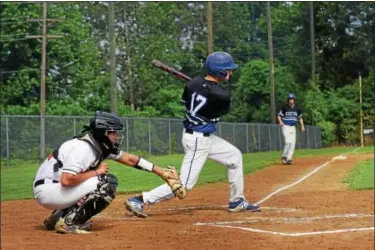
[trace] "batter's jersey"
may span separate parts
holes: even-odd
[[[185,128],[194,130],[194,131],[206,133],[212,133],[216,131],[216,124],[220,119],[221,116],[229,112],[231,103],[231,97],[229,91],[217,83],[206,80],[202,77],[199,76],[194,78],[185,85],[184,91],[182,97],[182,101],[185,106],[185,119],[183,123]]]
[[[61,168],[53,167],[58,161],[50,154],[46,160],[42,164],[39,168],[36,174],[34,182],[43,179],[51,179],[55,181],[60,182],[60,178],[62,173],[69,173],[75,175],[79,173],[85,172],[91,168],[95,168],[96,157],[95,153],[90,145],[86,142],[75,138],[65,142],[61,145],[58,151],[58,157],[62,164]],[[118,159],[122,153],[120,150],[118,155],[110,154],[106,159]]]
[[[295,126],[299,118],[300,119],[302,116],[302,110],[296,105],[295,104],[292,108],[289,104],[285,104],[281,109],[279,113],[278,114],[282,119],[282,120],[285,125],[294,126]]]

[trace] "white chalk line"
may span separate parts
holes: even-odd
[[[290,236],[294,237],[303,236],[313,235],[326,234],[333,234],[351,232],[372,231],[374,230],[374,227],[358,228],[352,228],[336,230],[318,231],[310,232],[306,232],[288,233],[271,231],[253,228],[247,227],[243,227],[224,225],[209,225],[209,226],[225,228],[237,229],[247,231],[261,233],[276,235],[285,236]]]
[[[213,206],[209,205],[205,206],[203,205],[201,206],[191,206],[175,208],[171,208],[167,209],[167,211],[171,211],[186,210],[198,210],[211,209],[224,208],[228,208],[228,205],[219,205]],[[261,207],[261,209],[268,210],[272,210],[289,212],[302,211],[294,208],[287,208],[269,207]]]
[[[193,206],[174,208],[170,208],[166,210],[169,211],[180,211],[189,210],[210,209],[215,208],[213,209],[222,208],[228,208],[228,206],[226,205],[218,205],[216,206]],[[116,214],[120,215],[118,216],[110,216],[113,215],[113,212],[110,213],[104,212],[97,215],[96,218],[108,219],[115,220],[136,220],[122,217],[123,212],[117,212]],[[278,213],[285,212],[294,212],[303,211],[298,209],[293,208],[289,208],[269,207],[262,207],[262,210],[266,210]]]
[[[278,222],[291,223],[310,222],[318,220],[331,219],[336,219],[359,218],[374,217],[374,215],[372,214],[339,214],[337,215],[318,216],[312,217],[303,217],[281,218],[269,218],[265,217],[259,218],[249,218],[248,220],[232,221],[222,221],[203,223],[205,222],[198,222],[193,224],[193,225],[200,226],[209,226],[220,225],[241,224],[247,224],[261,222]]]
[[[342,154],[339,155],[334,157],[331,160],[324,163],[306,175],[294,182],[288,185],[278,189],[275,191],[271,193],[259,201],[254,204],[258,205],[262,203],[270,198],[275,195],[285,190],[298,184],[317,172],[321,169],[333,162],[337,160],[342,160],[346,159],[346,156]],[[362,147],[358,147],[349,153],[350,154],[355,152],[359,150]]]
[[[349,232],[374,231],[374,227],[358,228],[353,228],[334,230],[321,231],[307,232],[287,233],[271,231],[247,227],[242,227],[227,225],[224,224],[246,223],[263,220],[268,218],[260,218],[256,219],[254,218],[253,220],[241,221],[220,222],[212,223],[196,223],[193,225],[202,226],[212,226],[216,227],[237,229],[246,231],[262,233],[284,236],[290,236],[294,237],[299,236],[315,235],[324,234],[333,234]],[[260,204],[267,200],[276,194],[286,189],[294,186],[301,182],[318,171],[322,168],[333,162],[337,160],[344,160],[348,158],[345,155],[341,154],[334,157],[331,160],[324,163],[318,167],[308,174],[304,176],[295,182],[291,184],[281,188],[273,192],[255,204]],[[303,218],[282,218],[283,222],[296,220],[303,221],[311,221],[323,219],[342,218],[367,217],[371,217],[374,215],[358,214],[346,214],[342,215],[336,215],[322,216]],[[351,154],[362,148],[360,146],[347,154]]]

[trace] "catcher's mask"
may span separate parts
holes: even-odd
[[[119,148],[123,140],[123,136],[120,132],[124,129],[124,125],[119,117],[113,114],[101,111],[96,111],[95,117],[91,119],[89,127],[94,137],[98,142],[103,144],[107,148]]]

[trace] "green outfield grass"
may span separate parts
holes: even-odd
[[[372,159],[368,160],[362,161],[355,166],[351,172],[350,170],[349,176],[343,182],[348,184],[350,189],[355,190],[374,189],[374,159]]]
[[[34,162],[26,162],[15,159],[10,166],[1,166],[1,200],[6,200],[32,198],[32,183],[39,164]],[[158,185],[163,183],[161,179],[153,174],[127,167],[112,161],[109,162],[111,172],[117,176],[120,183],[118,188],[119,192],[135,192],[152,189]],[[270,152],[264,152],[244,154],[244,173],[248,174],[264,168],[280,161],[280,152],[274,151]],[[198,184],[199,185],[227,180],[226,179],[226,172],[224,167],[209,160],[203,168]],[[311,149],[296,150],[295,157],[308,157],[328,155],[334,155],[348,153],[354,150],[354,147],[341,147],[337,148]],[[177,155],[157,156],[147,157],[147,159],[160,166],[166,166],[170,164],[175,165],[178,169],[184,155],[179,154]],[[359,153],[374,152],[374,147],[365,147],[355,153]]]

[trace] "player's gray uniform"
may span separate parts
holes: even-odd
[[[284,149],[282,155],[282,157],[286,157],[288,161],[289,160],[292,160],[295,149],[296,139],[296,129],[295,124],[296,126],[298,119],[302,118],[301,110],[298,106],[294,105],[294,107],[291,107],[291,106],[287,104],[283,106],[278,114],[281,118],[284,124],[282,128],[282,132],[284,137],[285,144],[284,145]]]
[[[234,202],[245,196],[243,194],[244,190],[243,169],[242,154],[237,148],[228,142],[213,134],[216,130],[216,124],[220,119],[221,116],[228,112],[230,108],[231,98],[229,92],[220,85],[206,80],[201,77],[196,77],[186,85],[184,91],[182,99],[186,106],[182,143],[185,153],[181,168],[181,180],[188,190],[192,189],[197,182],[201,171],[207,159],[211,159],[226,166],[229,185],[229,201]],[[166,199],[174,198],[170,188],[166,183],[148,192],[143,192],[143,199],[145,204],[150,204],[159,202]]]

